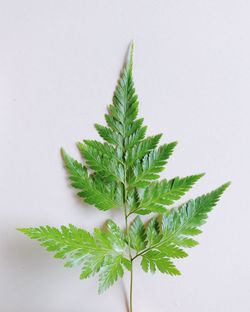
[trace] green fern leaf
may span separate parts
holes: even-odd
[[[105,178],[124,183],[125,174],[123,165],[122,160],[120,160],[118,155],[114,147],[106,143],[102,143],[97,141],[84,140],[84,144],[78,142],[78,146],[81,153],[89,167],[101,176]]]
[[[195,246],[199,243],[191,237],[202,233],[199,227],[205,223],[209,213],[217,203],[222,194],[229,185],[231,183],[226,183],[215,190],[194,200],[191,200],[176,209],[174,208],[164,214],[159,224],[158,218],[154,218],[148,223],[146,231],[147,235],[145,239],[147,245],[145,249],[137,255],[142,255],[141,267],[146,271],[150,271],[154,272],[156,267],[161,271],[158,267],[159,259],[182,258],[186,257],[187,253],[181,248],[190,248]],[[174,274],[173,272],[168,273],[167,271],[163,273]]]
[[[173,204],[176,200],[180,199],[187,191],[191,189],[195,182],[199,180],[204,174],[197,174],[199,175],[194,175],[183,178],[177,177],[173,179],[168,181],[165,179],[159,182],[152,182],[145,190],[142,196],[138,210],[145,209],[150,212],[150,211],[163,213],[166,212],[165,205],[169,205]]]
[[[118,134],[112,131],[113,130],[109,128],[98,124],[95,124],[95,127],[101,137],[107,142],[114,145],[118,145],[122,146],[122,138],[120,138]]]
[[[143,223],[139,217],[136,217],[132,224],[131,224],[129,232],[130,234],[130,239],[131,247],[135,249],[136,251],[140,251],[144,249],[146,246],[146,233],[145,228]]]
[[[53,252],[56,258],[65,259],[65,267],[82,266],[81,279],[92,276],[97,273],[99,274],[99,292],[102,292],[112,285],[118,278],[123,276],[124,271],[124,267],[129,268],[123,264],[127,261],[125,254],[127,246],[123,233],[113,221],[109,220],[107,223],[106,230],[95,229],[93,236],[88,232],[80,228],[70,225],[67,227],[63,226],[59,229],[49,226],[34,228],[17,229],[31,238],[39,241],[41,246],[45,247],[47,251]]]
[[[66,152],[62,150],[62,153],[66,169],[69,173],[69,178],[73,187],[81,191],[77,193],[78,196],[83,197],[85,201],[89,204],[95,205],[98,209],[105,210],[121,207],[122,203],[121,202],[122,195],[122,191],[116,183],[107,183],[98,176],[96,175],[89,175],[86,167],[70,157]]]
[[[167,238],[172,236],[176,232],[176,228],[178,228],[178,235],[193,236],[198,234],[201,232],[194,232],[194,228],[199,230],[199,227],[205,223],[209,213],[217,203],[222,194],[225,190],[230,184],[229,182],[224,184],[215,190],[207,194],[201,196],[194,200],[191,200],[184,204],[180,206],[177,210],[175,209],[170,210],[170,212],[164,216],[162,221],[163,225],[164,236]]]
[[[159,134],[145,139],[140,142],[130,150],[128,150],[128,152],[126,156],[126,163],[128,167],[130,167],[134,165],[138,160],[142,160],[144,156],[148,154],[150,151],[154,150],[159,142],[160,138],[161,138],[162,134]]]
[[[105,115],[106,122],[111,130],[121,136],[122,140],[126,138],[129,139],[129,136],[133,136],[137,131],[141,129],[143,119],[136,120],[138,113],[138,98],[135,92],[134,84],[132,75],[133,55],[133,46],[132,44],[129,53],[128,59],[124,67],[119,81],[118,82],[113,98],[113,103],[109,106],[108,111],[110,113]],[[101,128],[102,135],[106,139],[110,137],[109,134],[107,137],[107,131],[103,132],[104,128],[97,127],[99,132]]]
[[[178,142],[173,142],[168,144],[163,145],[156,150],[154,150],[145,155],[142,161],[137,161],[130,172],[130,174],[128,177],[130,187],[139,187],[143,188],[147,186],[151,180],[159,179],[159,174],[164,168],[166,164],[168,159],[171,155],[174,149]]]
[[[157,218],[155,217],[148,222],[146,229],[146,236],[147,246],[151,246],[159,242],[161,239],[160,224]]]
[[[147,252],[142,256],[142,258],[141,265],[143,270],[146,272],[151,271],[153,274],[156,270],[156,267],[161,273],[165,273],[171,275],[181,275],[180,271],[176,268],[172,261],[156,250],[151,250]]]
[[[142,141],[145,137],[146,132],[147,128],[148,127],[144,126],[137,129],[137,130],[132,132],[132,134],[125,138],[124,142],[124,146],[125,146],[127,150],[131,150],[138,142]]]
[[[106,257],[105,261],[102,266],[100,270],[99,277],[99,286],[98,290],[99,294],[103,293],[106,290],[111,286],[119,279],[117,278],[122,278],[124,274],[124,271],[122,263],[122,258],[124,258],[120,256],[118,257]]]

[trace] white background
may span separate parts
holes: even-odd
[[[140,100],[140,114],[149,126],[149,134],[164,132],[163,143],[178,139],[179,144],[163,176],[168,178],[202,172],[208,173],[184,199],[206,192],[229,180],[233,182],[212,214],[199,239],[201,244],[189,252],[191,256],[176,263],[184,275],[176,278],[159,274],[153,276],[143,273],[138,264],[135,274],[135,312],[221,312],[250,311],[250,262],[249,239],[250,202],[249,198],[250,150],[249,146],[250,82],[250,2],[246,0],[222,0],[102,1],[53,1],[1,0],[0,5],[0,112],[1,154],[0,203],[1,215],[0,238],[0,312],[90,312],[105,311],[126,312],[123,295],[123,284],[119,282],[103,295],[97,296],[97,278],[79,281],[79,269],[64,269],[61,261],[55,259],[35,242],[18,233],[14,228],[49,224],[57,226],[72,223],[90,229],[99,225],[107,218],[114,216],[119,223],[122,219],[113,212],[104,213],[84,204],[74,196],[74,192],[68,185],[59,152],[61,145],[76,158],[80,159],[74,142],[87,138],[98,138],[93,126],[95,122],[103,123],[105,110],[110,101],[129,42],[133,38],[136,44],[134,73],[137,90]],[[126,274],[124,281],[127,288],[129,278]]]

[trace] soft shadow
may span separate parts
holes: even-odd
[[[13,302],[8,303],[13,312],[18,310],[25,311],[34,311],[38,308],[35,300],[29,300],[29,296],[34,297],[36,296],[36,292],[34,288],[38,285],[41,287],[41,283],[39,284],[39,280],[47,274],[49,274],[48,267],[49,258],[42,250],[39,250],[39,245],[33,244],[20,233],[15,233],[10,236],[6,236],[2,250],[3,262],[4,267],[9,268],[7,269],[8,279],[5,287],[6,297],[15,289],[13,297],[15,304],[13,307]],[[43,294],[43,289],[38,290]],[[4,311],[10,311],[7,307]],[[38,282],[34,283],[35,278]],[[23,300],[23,298],[27,298],[27,300]]]
[[[46,276],[50,275],[52,270],[58,270],[58,272],[54,272],[56,279],[60,273],[60,266],[64,270],[62,261],[58,259],[52,259],[52,254],[49,254],[36,243],[24,237],[22,233],[15,232],[10,235],[6,236],[4,243],[1,250],[1,257],[3,257],[3,266],[8,268],[5,273],[8,277],[4,286],[4,290],[7,297],[12,297],[12,301],[0,301],[0,311],[11,312],[26,311],[24,312],[43,311],[51,312],[55,302],[55,298],[58,298],[58,291],[49,285],[46,284]],[[62,279],[54,283],[66,282],[68,278],[61,277]],[[41,306],[40,296],[45,294],[45,299]],[[59,312],[73,312],[73,310],[60,309]],[[88,309],[88,312],[97,312],[93,309]],[[80,309],[74,309],[74,312],[80,311]]]

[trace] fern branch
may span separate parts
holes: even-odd
[[[63,158],[64,160],[65,166],[69,174],[69,178],[73,187],[81,191],[76,194],[84,199],[87,203],[95,205],[99,209],[104,210],[108,210],[113,208],[117,208],[121,207],[121,191],[118,184],[114,183],[108,183],[98,176],[94,175],[89,175],[86,167],[70,157],[63,149],[62,151]]]
[[[80,228],[70,225],[67,227],[62,225],[60,229],[48,226],[35,228],[22,228],[17,230],[40,242],[41,246],[45,247],[48,252],[53,252],[56,258],[65,259],[65,267],[80,266],[82,267],[80,278],[83,279],[94,275],[95,274],[99,274],[99,291],[100,293],[104,291],[109,287],[119,278],[123,276],[124,268],[130,269],[130,263],[126,257],[125,251],[127,246],[123,233],[113,221],[109,220],[106,225],[106,230],[95,229],[93,236],[88,232]]]
[[[146,253],[151,250],[164,248],[164,246],[171,247],[187,247],[187,248],[195,246],[198,242],[187,236],[192,236],[197,235],[201,233],[199,227],[205,223],[209,213],[217,203],[223,193],[230,184],[230,182],[224,184],[215,190],[209,193],[199,197],[194,200],[191,200],[177,208],[178,209],[174,208],[164,215],[161,222],[161,231],[159,235],[159,241],[157,241],[143,250],[133,258],[135,259],[139,256],[142,256]]]

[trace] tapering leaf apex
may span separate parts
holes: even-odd
[[[133,39],[130,43],[129,47],[128,56],[127,62],[131,70],[132,70],[133,64],[134,47],[134,43]]]

